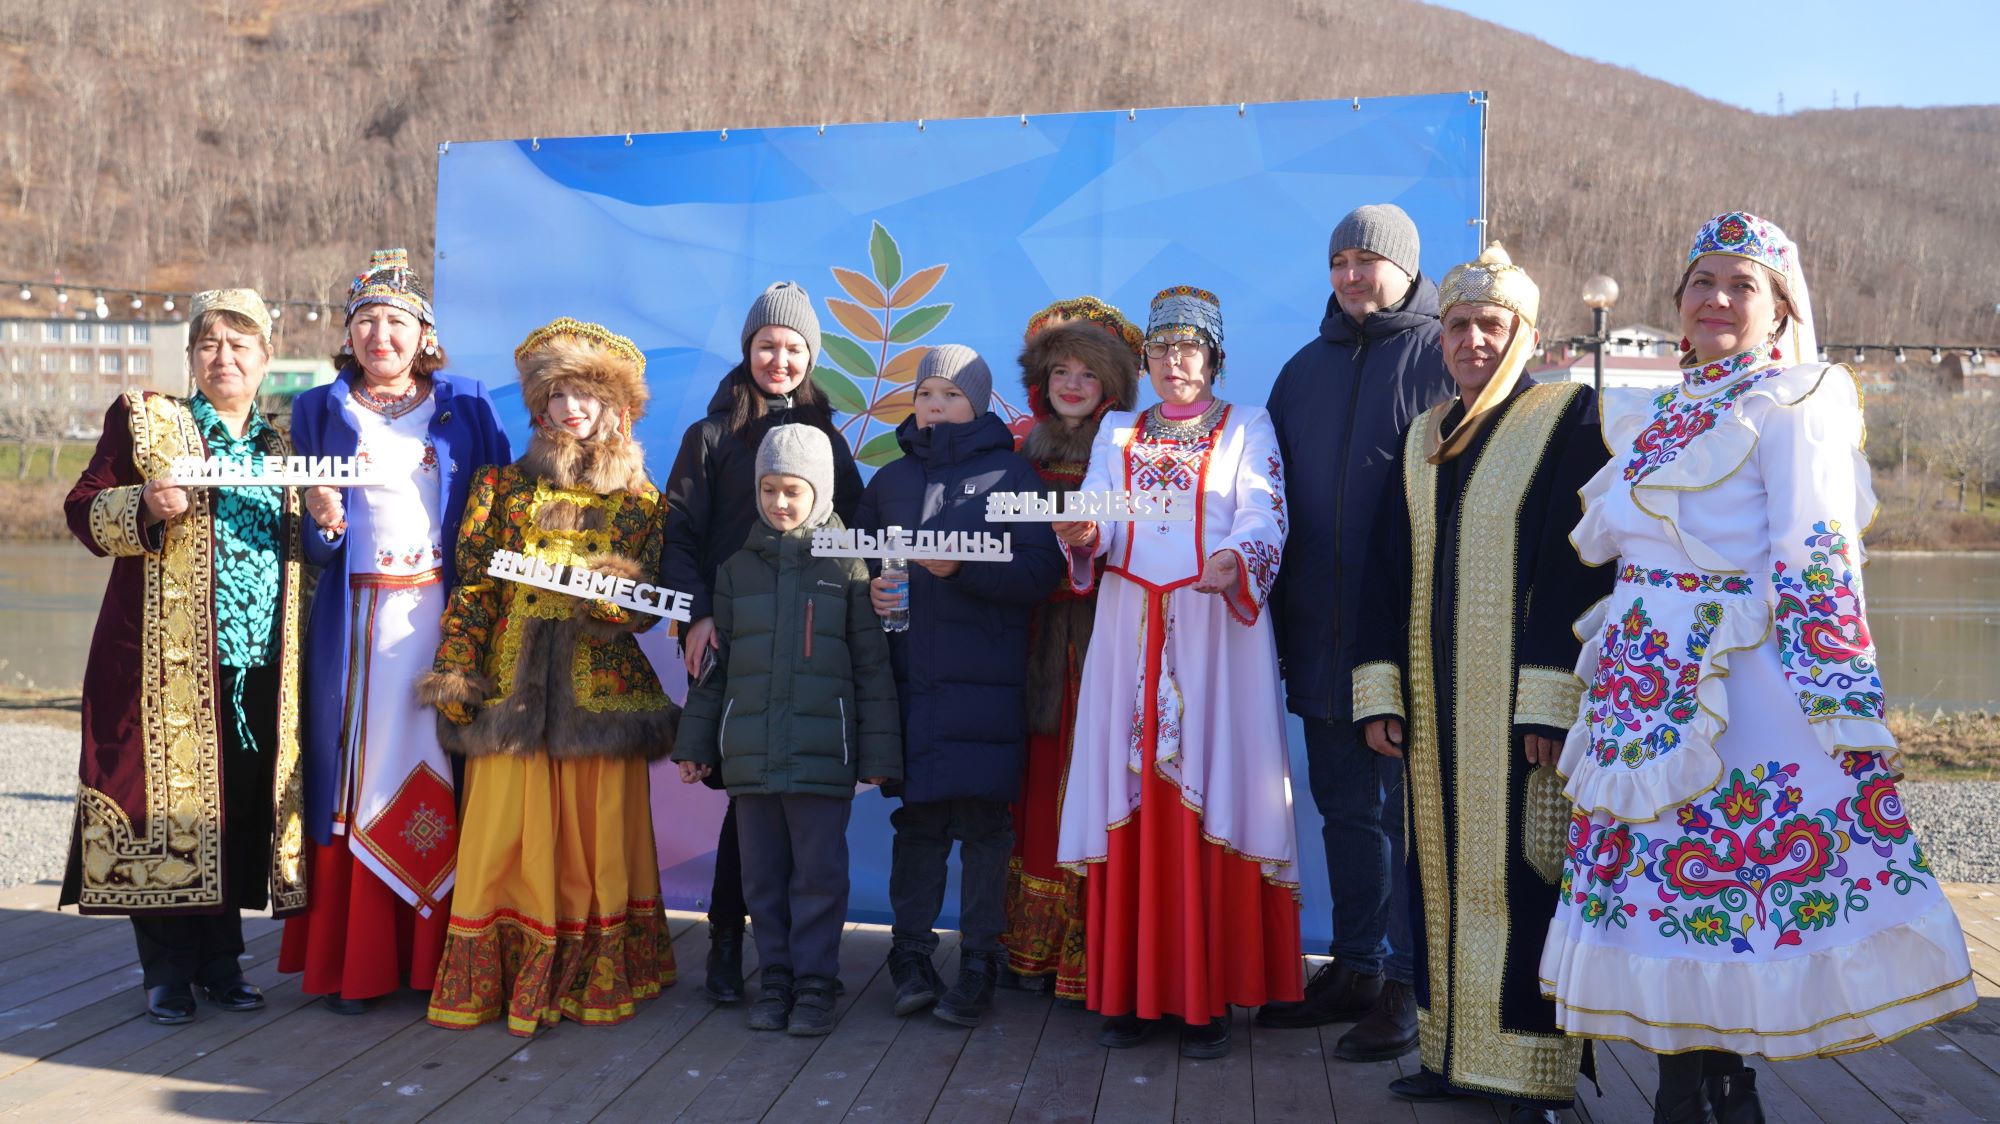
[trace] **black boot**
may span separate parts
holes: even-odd
[[[162,1025],[179,1025],[192,1022],[195,1016],[195,1000],[191,986],[184,984],[155,986],[146,990],[146,1015],[152,1022]]]
[[[713,1002],[724,1005],[744,999],[743,956],[744,928],[739,924],[733,927],[712,923],[709,928],[710,942],[706,960],[706,976],[704,994]]]
[[[792,1006],[786,1028],[789,1035],[813,1037],[826,1035],[833,1029],[835,1000],[838,989],[835,980],[816,976],[798,977],[792,991]]]
[[[793,1008],[793,975],[790,967],[767,965],[760,970],[760,996],[751,1006],[748,1017],[749,1028],[753,1030],[787,1031]]]
[[[1704,1090],[1715,1119],[1721,1124],[1764,1124],[1765,1118],[1756,1089],[1756,1073],[1749,1069],[1742,1055],[1721,1051],[1703,1051]]]
[[[907,1016],[934,1004],[943,988],[942,982],[928,954],[912,949],[893,947],[887,960],[896,990],[894,1009],[896,1016]]]
[[[1303,1000],[1296,1002],[1266,1003],[1254,1017],[1257,1025],[1277,1029],[1304,1028],[1357,1019],[1372,1009],[1384,985],[1383,975],[1366,975],[1356,972],[1343,962],[1336,960],[1321,967],[1308,981]]]
[[[960,969],[957,981],[937,1002],[932,1011],[939,1019],[964,1027],[976,1027],[991,1003],[996,979],[1003,966],[1001,952],[962,952]]]
[[[1716,1124],[1705,1093],[1703,1081],[1704,1059],[1700,1050],[1677,1054],[1658,1055],[1659,1083],[1655,1099],[1654,1124]]]
[[[1408,1053],[1417,1046],[1417,1019],[1413,990],[1410,985],[1391,980],[1384,983],[1374,1005],[1365,1016],[1337,1040],[1333,1053],[1343,1060],[1362,1062],[1390,1060]]]

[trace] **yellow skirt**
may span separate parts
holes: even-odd
[[[505,1016],[511,1033],[526,1036],[565,1017],[589,1025],[617,1024],[634,1016],[638,1000],[652,998],[675,980],[675,963],[661,906],[646,762],[638,758],[553,759],[496,754],[468,761],[452,916],[427,1018],[435,1025],[462,1030]]]

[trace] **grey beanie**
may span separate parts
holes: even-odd
[[[767,475],[780,474],[800,478],[809,483],[813,491],[813,504],[804,526],[814,529],[824,524],[831,515],[834,489],[834,461],[830,439],[824,431],[814,426],[802,424],[787,424],[774,427],[767,432],[760,443],[755,458],[755,472],[758,483]],[[759,502],[759,517],[768,523]]]
[[[809,295],[801,286],[791,280],[772,283],[752,304],[746,316],[741,335],[743,354],[748,357],[751,340],[759,329],[773,325],[789,328],[803,336],[810,355],[815,361],[821,346],[821,329]]]
[[[1332,233],[1328,253],[1329,260],[1345,249],[1359,249],[1376,254],[1392,262],[1414,280],[1419,271],[1420,245],[1418,230],[1407,214],[1397,204],[1367,204],[1357,208],[1341,220]]]
[[[930,378],[942,378],[956,385],[970,402],[975,418],[989,411],[992,392],[992,377],[987,364],[972,348],[958,344],[947,344],[930,349],[919,363],[916,386]]]

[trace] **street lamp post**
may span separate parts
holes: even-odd
[[[1582,293],[1583,302],[1593,310],[1593,332],[1591,340],[1594,359],[1593,384],[1594,392],[1600,399],[1603,393],[1604,349],[1608,340],[1607,321],[1608,310],[1615,304],[1619,294],[1619,287],[1616,281],[1608,276],[1600,274],[1591,277],[1585,282]]]

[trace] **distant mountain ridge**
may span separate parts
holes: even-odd
[[[1488,228],[1542,284],[1545,337],[1581,331],[1589,320],[1577,294],[1586,275],[1605,271],[1624,287],[1615,319],[1673,324],[1670,295],[1685,242],[1708,215],[1740,207],[1774,219],[1801,243],[1823,338],[1990,345],[2000,341],[2000,106],[1753,114],[1446,9],[1410,1],[1123,0],[1061,5],[1013,0],[946,6],[930,0],[758,0],[752,8],[691,0],[456,0],[448,5],[374,0],[145,0],[121,5],[11,4],[0,10],[0,273],[188,289],[226,282],[332,301],[368,247],[399,244],[429,255],[437,141],[1400,94],[1468,89],[1489,90]],[[324,324],[287,324],[294,346],[330,342]],[[533,284],[532,250],[523,250],[522,285]]]

